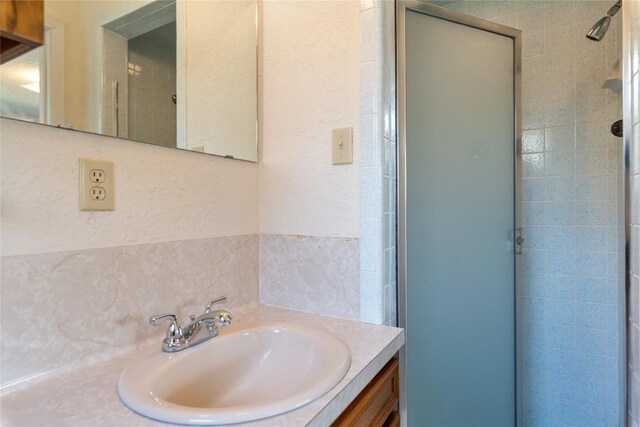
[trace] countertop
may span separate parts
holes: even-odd
[[[139,351],[143,351],[150,345],[158,346],[160,352],[161,337],[155,341],[108,360],[80,365],[71,369],[54,372],[4,389],[0,398],[0,425],[5,426],[147,426],[170,425],[146,418],[131,411],[119,399],[116,389],[119,375],[126,364]],[[257,304],[235,311],[234,321],[269,320],[287,322],[318,328],[331,333],[343,341],[351,352],[351,365],[345,376],[337,386],[316,400],[300,408],[281,415],[235,426],[327,426],[339,415],[398,350],[404,345],[405,337],[402,329],[378,325],[373,325],[351,320],[306,313],[264,305]]]

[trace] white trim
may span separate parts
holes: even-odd
[[[47,49],[49,35],[47,30],[45,29],[44,37],[45,39],[45,43],[37,49],[38,53],[39,77],[39,91],[38,108],[39,112],[38,119],[38,123],[48,124],[48,113],[50,110],[48,104],[48,94],[49,86],[48,77],[49,77],[47,60],[49,56]]]
[[[45,45],[43,63],[45,72],[42,74],[44,83],[44,90],[40,91],[45,94],[41,99],[41,110],[44,110],[44,116],[41,115],[41,122],[47,124],[56,126],[65,123],[66,112],[65,106],[65,27],[63,23],[49,16],[45,16]]]
[[[186,69],[188,49],[187,46],[187,2],[184,0],[178,0],[176,3],[176,94],[177,98],[176,103],[176,148],[189,149],[187,142],[187,105],[186,101],[187,85]]]
[[[634,134],[633,105],[633,97],[638,95],[638,88],[634,88],[632,83],[634,71],[633,64],[634,47],[632,37],[634,13],[634,6],[631,0],[625,0],[621,7],[622,21],[621,27],[622,49],[621,55],[622,65],[622,84],[623,88],[622,97],[623,123],[622,156],[622,179],[620,183],[623,197],[621,214],[622,224],[619,231],[619,249],[623,255],[620,265],[623,286],[619,290],[619,304],[622,310],[619,314],[619,344],[618,352],[620,361],[618,374],[620,382],[619,398],[620,402],[619,411],[620,426],[632,427],[635,421],[627,400],[632,394],[631,386],[634,379],[633,365],[627,360],[630,354],[628,346],[634,344],[628,332],[633,320],[629,317],[630,301],[630,291],[632,276],[631,248],[633,235],[631,229],[633,225],[631,216],[633,207],[631,189],[633,137],[638,138]]]

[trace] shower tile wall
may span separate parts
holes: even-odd
[[[397,324],[396,301],[396,171],[395,86],[395,36],[395,2],[382,0],[361,0],[362,78],[361,97],[363,101],[361,105],[361,187],[360,274],[360,320],[371,323],[393,325]]]
[[[101,104],[100,133],[107,135],[116,136],[123,138],[128,138],[128,106],[126,102],[118,102],[117,136],[116,132],[115,109],[116,98],[114,99],[113,86],[114,82],[118,83],[118,98],[122,100],[128,99],[127,70],[127,39],[123,36],[109,30],[105,29],[103,35],[103,47],[105,57],[109,57],[111,61],[106,61],[103,65],[102,94],[103,100]]]
[[[171,147],[176,147],[176,131],[177,127],[176,106],[172,100],[172,95],[176,95],[176,25],[175,21],[127,41],[128,43],[128,66],[133,68],[129,70],[128,81],[129,90],[128,103],[129,122],[128,127],[128,138],[145,142],[151,142]]]
[[[390,1],[384,1],[382,6],[383,24],[383,45],[382,74],[383,146],[383,235],[384,261],[383,278],[384,308],[385,324],[392,326],[397,325],[396,264],[396,214],[397,210],[396,201],[397,178],[396,155],[396,138],[395,105],[396,93],[395,82],[396,78],[395,47],[395,3]]]
[[[583,35],[612,5],[612,1],[537,1],[513,2],[470,1],[450,4],[448,8],[523,30],[522,88],[523,101],[522,112],[523,221],[525,242],[524,275],[521,304],[523,321],[522,346],[523,424],[529,426],[617,426],[619,422],[619,314],[623,308],[618,303],[620,286],[618,264],[620,257],[618,234],[620,188],[621,140],[608,132],[610,124],[621,118],[621,97],[601,87],[619,58],[619,37],[620,16],[615,17],[602,43],[591,42]]]

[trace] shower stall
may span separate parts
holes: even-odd
[[[471,1],[441,2],[399,1],[397,12],[399,168],[399,252],[398,267],[399,323],[407,330],[407,345],[402,356],[401,374],[406,398],[401,405],[409,426],[623,426],[625,417],[625,358],[624,217],[622,139],[616,134],[622,114],[620,74],[620,2],[582,1]]]
[[[100,123],[100,133],[145,142],[149,142],[170,147],[177,147],[177,111],[175,98],[177,90],[178,69],[177,64],[177,11],[175,1],[156,1],[149,2],[130,12],[131,5],[123,1],[121,9],[115,9],[113,13],[118,16],[101,26],[101,33],[104,59],[109,57],[109,61],[103,61],[101,78],[102,92]]]

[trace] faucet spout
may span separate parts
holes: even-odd
[[[196,344],[218,335],[218,330],[216,325],[225,326],[229,325],[231,323],[232,317],[231,313],[225,310],[216,310],[211,312],[202,314],[194,319],[187,325],[183,329],[183,333],[184,339],[190,343],[190,345],[196,345]]]
[[[228,326],[233,318],[232,314],[229,312],[225,310],[216,310],[205,314],[206,316],[210,316],[214,318],[216,323],[220,324],[222,326]]]

